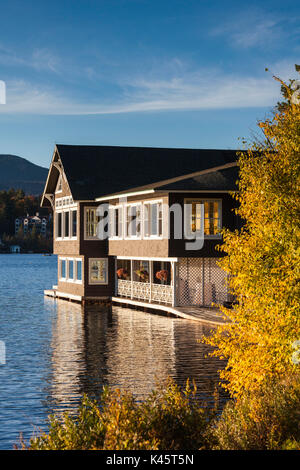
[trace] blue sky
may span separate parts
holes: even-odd
[[[0,80],[6,81],[7,103],[0,106],[0,153],[17,154],[43,166],[49,165],[55,143],[212,148],[236,148],[240,146],[239,137],[249,137],[256,128],[256,121],[265,117],[279,97],[279,86],[272,78],[272,73],[277,74],[284,79],[295,78],[294,64],[300,62],[300,5],[291,0],[258,2],[189,0],[71,0],[35,1],[11,0],[7,2],[0,1]],[[265,66],[273,72],[265,73]]]

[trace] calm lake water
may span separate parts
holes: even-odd
[[[11,449],[18,440],[20,431],[26,440],[40,429],[47,429],[46,419],[50,413],[75,410],[85,392],[92,397],[98,397],[104,384],[132,391],[139,400],[143,399],[155,385],[156,381],[172,376],[178,384],[183,385],[188,377],[196,381],[199,397],[209,402],[213,402],[213,393],[218,380],[217,370],[223,366],[217,358],[206,358],[210,348],[196,341],[210,331],[208,327],[198,323],[114,307],[110,310],[104,310],[99,307],[84,307],[73,303],[44,298],[42,291],[56,283],[56,256],[47,257],[40,255],[0,255],[0,341],[4,341],[6,346],[6,364],[0,364],[0,449]],[[227,399],[221,391],[221,403]]]

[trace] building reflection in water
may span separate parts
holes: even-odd
[[[195,380],[199,397],[211,402],[218,379],[218,369],[225,365],[216,358],[208,358],[209,347],[196,341],[210,330],[200,323],[177,319],[116,307],[105,309],[98,306],[85,306],[60,300],[55,301],[47,299],[47,308],[52,311],[51,373],[47,381],[48,408],[54,411],[71,409],[78,404],[84,393],[91,397],[99,397],[103,385],[129,390],[139,399],[144,399],[158,381],[162,382],[169,376],[173,377],[178,384],[183,385],[188,378]],[[221,392],[221,402],[227,398]]]

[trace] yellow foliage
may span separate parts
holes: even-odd
[[[229,275],[229,285],[238,302],[233,309],[221,308],[228,317],[232,322],[219,328],[214,335],[204,340],[217,348],[213,354],[228,359],[227,367],[220,375],[226,382],[226,387],[232,395],[239,396],[246,390],[254,390],[269,377],[281,376],[286,372],[294,373],[299,366],[292,361],[294,342],[300,338],[299,271],[300,267],[299,222],[300,207],[299,188],[300,156],[300,105],[289,102],[283,109],[275,114],[273,118],[259,123],[264,135],[264,143],[254,143],[248,151],[239,153],[239,167],[240,171],[239,192],[234,195],[239,204],[237,212],[245,223],[242,230],[233,232],[223,230],[224,244],[219,248],[229,255],[220,260],[220,265]]]

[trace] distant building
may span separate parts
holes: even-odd
[[[19,245],[11,245],[10,248],[10,253],[14,253],[16,254],[21,252],[21,249]]]
[[[15,234],[17,235],[20,229],[22,229],[24,234],[32,233],[34,227],[36,234],[46,237],[48,230],[50,220],[50,216],[48,217],[40,217],[38,211],[34,216],[30,216],[27,213],[26,217],[18,217],[15,221]]]

